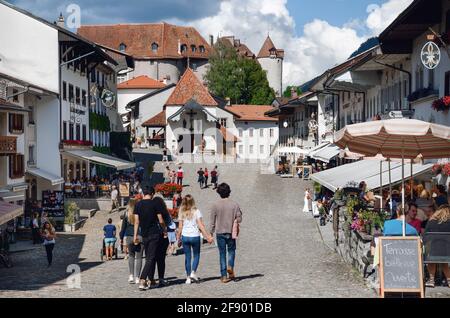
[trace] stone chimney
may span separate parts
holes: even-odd
[[[60,15],[56,23],[56,25],[62,28],[65,28],[65,19],[63,15],[62,14],[61,12]]]
[[[211,47],[214,46],[214,36],[212,35],[209,36],[210,40],[210,45]]]

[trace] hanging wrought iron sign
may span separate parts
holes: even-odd
[[[437,44],[431,41],[426,43],[422,49],[421,54],[421,60],[424,66],[428,69],[432,70],[436,68],[439,64],[441,59],[441,54],[440,49],[437,45]]]
[[[116,99],[116,95],[111,91],[107,89],[103,89],[100,97],[102,102],[105,107],[110,108],[114,106]]]

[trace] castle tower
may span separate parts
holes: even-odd
[[[269,83],[270,87],[273,88],[277,97],[280,97],[283,93],[282,81],[283,77],[283,72],[284,50],[277,49],[274,44],[269,35],[261,48],[257,58],[263,69],[267,72],[267,76]]]

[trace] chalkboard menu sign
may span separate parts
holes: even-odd
[[[381,293],[383,298],[386,293],[416,293],[424,297],[423,271],[422,252],[421,243],[419,238],[388,237],[380,238],[380,271]]]
[[[64,192],[62,191],[43,191],[42,200],[42,208],[44,212],[46,212],[48,217],[52,218],[56,218],[60,217],[64,218]]]

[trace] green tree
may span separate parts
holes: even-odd
[[[222,98],[230,98],[232,103],[237,104],[251,104],[260,105],[271,104],[275,96],[274,90],[270,88],[266,74],[259,63],[255,60],[243,58],[238,55],[233,47],[225,45],[219,41],[214,48],[214,52],[210,58],[210,67],[205,77],[209,90],[214,94]]]
[[[301,87],[293,86],[288,86],[285,91],[284,90],[283,96],[287,98],[291,98],[292,96],[292,88],[296,89],[297,94],[299,97],[302,93],[301,89],[299,88]]]

